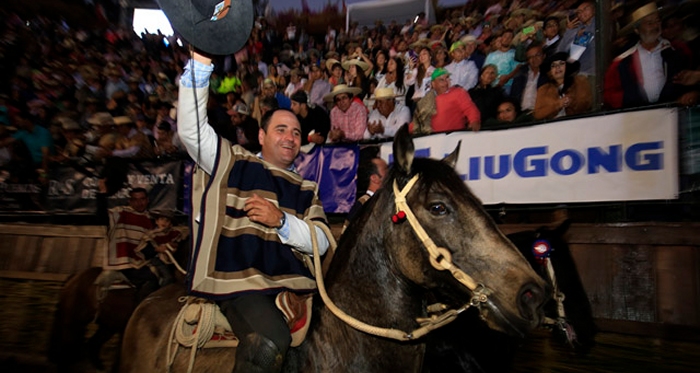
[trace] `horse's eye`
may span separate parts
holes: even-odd
[[[436,203],[431,204],[430,209],[430,213],[434,215],[445,215],[447,212],[447,208],[444,203],[438,202]]]

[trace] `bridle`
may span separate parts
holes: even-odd
[[[316,279],[318,286],[319,292],[325,304],[334,315],[354,328],[369,334],[395,339],[401,341],[408,341],[418,339],[433,330],[452,322],[458,315],[470,307],[480,308],[483,303],[487,303],[490,290],[483,285],[478,283],[460,269],[453,265],[449,250],[437,246],[428,235],[407,204],[406,197],[420,177],[416,174],[400,191],[394,179],[393,188],[397,213],[403,211],[413,231],[422,243],[429,255],[431,265],[438,270],[449,270],[453,277],[469,289],[472,294],[470,302],[457,309],[447,309],[447,305],[439,304],[428,306],[427,312],[440,312],[440,314],[434,314],[426,318],[417,318],[417,322],[422,326],[410,332],[394,329],[377,327],[365,323],[356,319],[339,309],[332,301],[326,292],[323,279],[317,238],[313,223],[308,220],[314,252],[314,263]],[[323,227],[333,246],[334,242],[327,227]]]

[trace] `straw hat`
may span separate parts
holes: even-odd
[[[113,120],[114,124],[118,126],[125,125],[133,124],[134,123],[132,119],[130,117],[126,116],[116,116],[118,117],[114,117]]]
[[[334,58],[330,58],[326,60],[326,67],[329,72],[332,71],[334,65],[336,64],[340,64],[340,61]]]
[[[342,62],[342,68],[348,71],[351,65],[355,65],[364,71],[366,71],[369,67],[369,65],[365,62],[361,60],[355,59],[349,59]]]
[[[356,95],[362,92],[361,88],[355,87],[351,87],[345,84],[339,84],[334,87],[332,91],[323,97],[324,101],[328,102],[332,102],[337,95],[342,94],[349,94]]]
[[[376,100],[386,100],[393,99],[397,96],[392,88],[384,87],[386,88],[376,88],[374,92],[373,98]]]
[[[644,18],[648,16],[659,12],[660,9],[657,7],[656,3],[652,2],[639,7],[635,10],[631,14],[628,19],[628,23],[619,31],[619,34],[626,34],[630,32],[637,27],[639,21]]]
[[[86,120],[88,123],[95,126],[109,126],[114,125],[114,120],[111,114],[107,112],[99,112],[94,114]]]

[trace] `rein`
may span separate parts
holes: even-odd
[[[473,295],[471,302],[457,309],[449,309],[438,315],[433,315],[427,318],[418,318],[417,322],[422,326],[409,332],[391,328],[384,328],[370,325],[347,314],[336,306],[327,294],[323,278],[315,226],[312,222],[306,221],[310,228],[313,249],[315,274],[320,296],[331,313],[350,326],[360,331],[377,336],[389,338],[401,341],[408,341],[417,339],[453,321],[462,312],[471,306],[477,307],[488,300],[488,290],[482,285],[477,283],[469,276],[451,263],[451,255],[447,249],[438,247],[430,238],[417,220],[406,202],[406,196],[418,179],[416,174],[399,193],[396,181],[394,181],[394,191],[397,210],[404,211],[409,222],[415,233],[422,242],[429,254],[431,263],[437,270],[449,270],[458,281],[468,287]],[[447,307],[443,305],[433,305],[428,307],[429,312],[436,310],[442,311]],[[326,233],[332,246],[336,245],[327,227],[321,227]]]

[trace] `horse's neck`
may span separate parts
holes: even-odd
[[[383,328],[392,328],[410,332],[417,327],[415,318],[423,316],[424,307],[422,294],[395,273],[383,248],[360,246],[342,247],[338,250],[349,250],[334,258],[334,260],[342,260],[342,264],[331,267],[326,285],[327,293],[336,306],[346,314],[367,324]],[[315,316],[315,322],[305,348],[314,366],[304,368],[319,371],[328,371],[332,369],[348,371],[395,371],[410,372],[420,367],[423,354],[423,345],[419,343],[403,343],[378,337],[356,330],[334,315],[326,306],[322,305]]]

